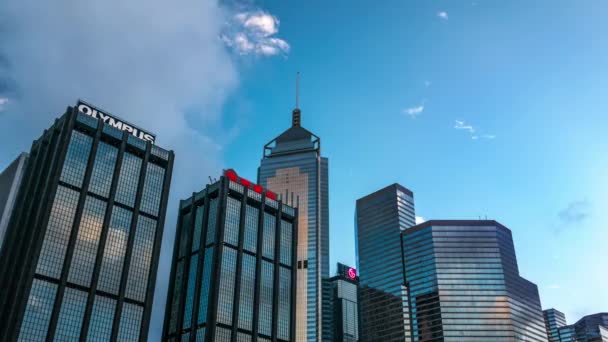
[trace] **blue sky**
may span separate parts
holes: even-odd
[[[117,0],[94,4],[63,1],[46,8],[29,1],[8,0],[0,11],[4,24],[0,33],[0,125],[5,133],[0,138],[0,166],[6,165],[66,107],[81,97],[158,134],[158,144],[174,149],[178,157],[166,227],[153,319],[152,339],[159,335],[166,292],[166,277],[169,267],[177,200],[204,186],[208,175],[216,177],[224,166],[235,168],[240,174],[254,180],[264,144],[288,127],[294,103],[295,73],[301,71],[301,105],[303,126],[320,136],[324,155],[330,159],[330,200],[331,262],[355,263],[353,219],[356,199],[396,181],[414,191],[417,215],[429,219],[467,219],[485,217],[498,220],[512,230],[521,274],[538,285],[543,306],[561,309],[572,323],[583,315],[608,310],[606,261],[608,230],[600,218],[608,210],[607,189],[608,68],[607,1],[596,0],[510,1],[486,0],[454,1],[426,0],[370,2],[358,1],[223,2],[178,0],[173,8],[165,8],[161,0],[124,3]]]

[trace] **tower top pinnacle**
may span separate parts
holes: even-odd
[[[301,125],[301,112],[299,108],[299,80],[300,74],[301,73],[297,72],[296,77],[296,98],[295,108],[292,112],[292,127],[300,127]]]

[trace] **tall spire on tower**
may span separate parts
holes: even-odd
[[[297,72],[296,79],[296,101],[295,108],[292,112],[292,127],[300,127],[301,125],[301,112],[299,108],[299,80],[300,74],[301,73]]]

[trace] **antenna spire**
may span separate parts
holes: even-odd
[[[292,127],[299,127],[301,124],[301,112],[299,108],[299,82],[300,74],[301,73],[297,72],[296,77],[296,101],[295,108],[292,113]]]

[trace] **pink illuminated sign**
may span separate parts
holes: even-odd
[[[348,268],[347,273],[349,278],[351,279],[355,279],[357,275],[356,272],[357,271],[353,268]]]

